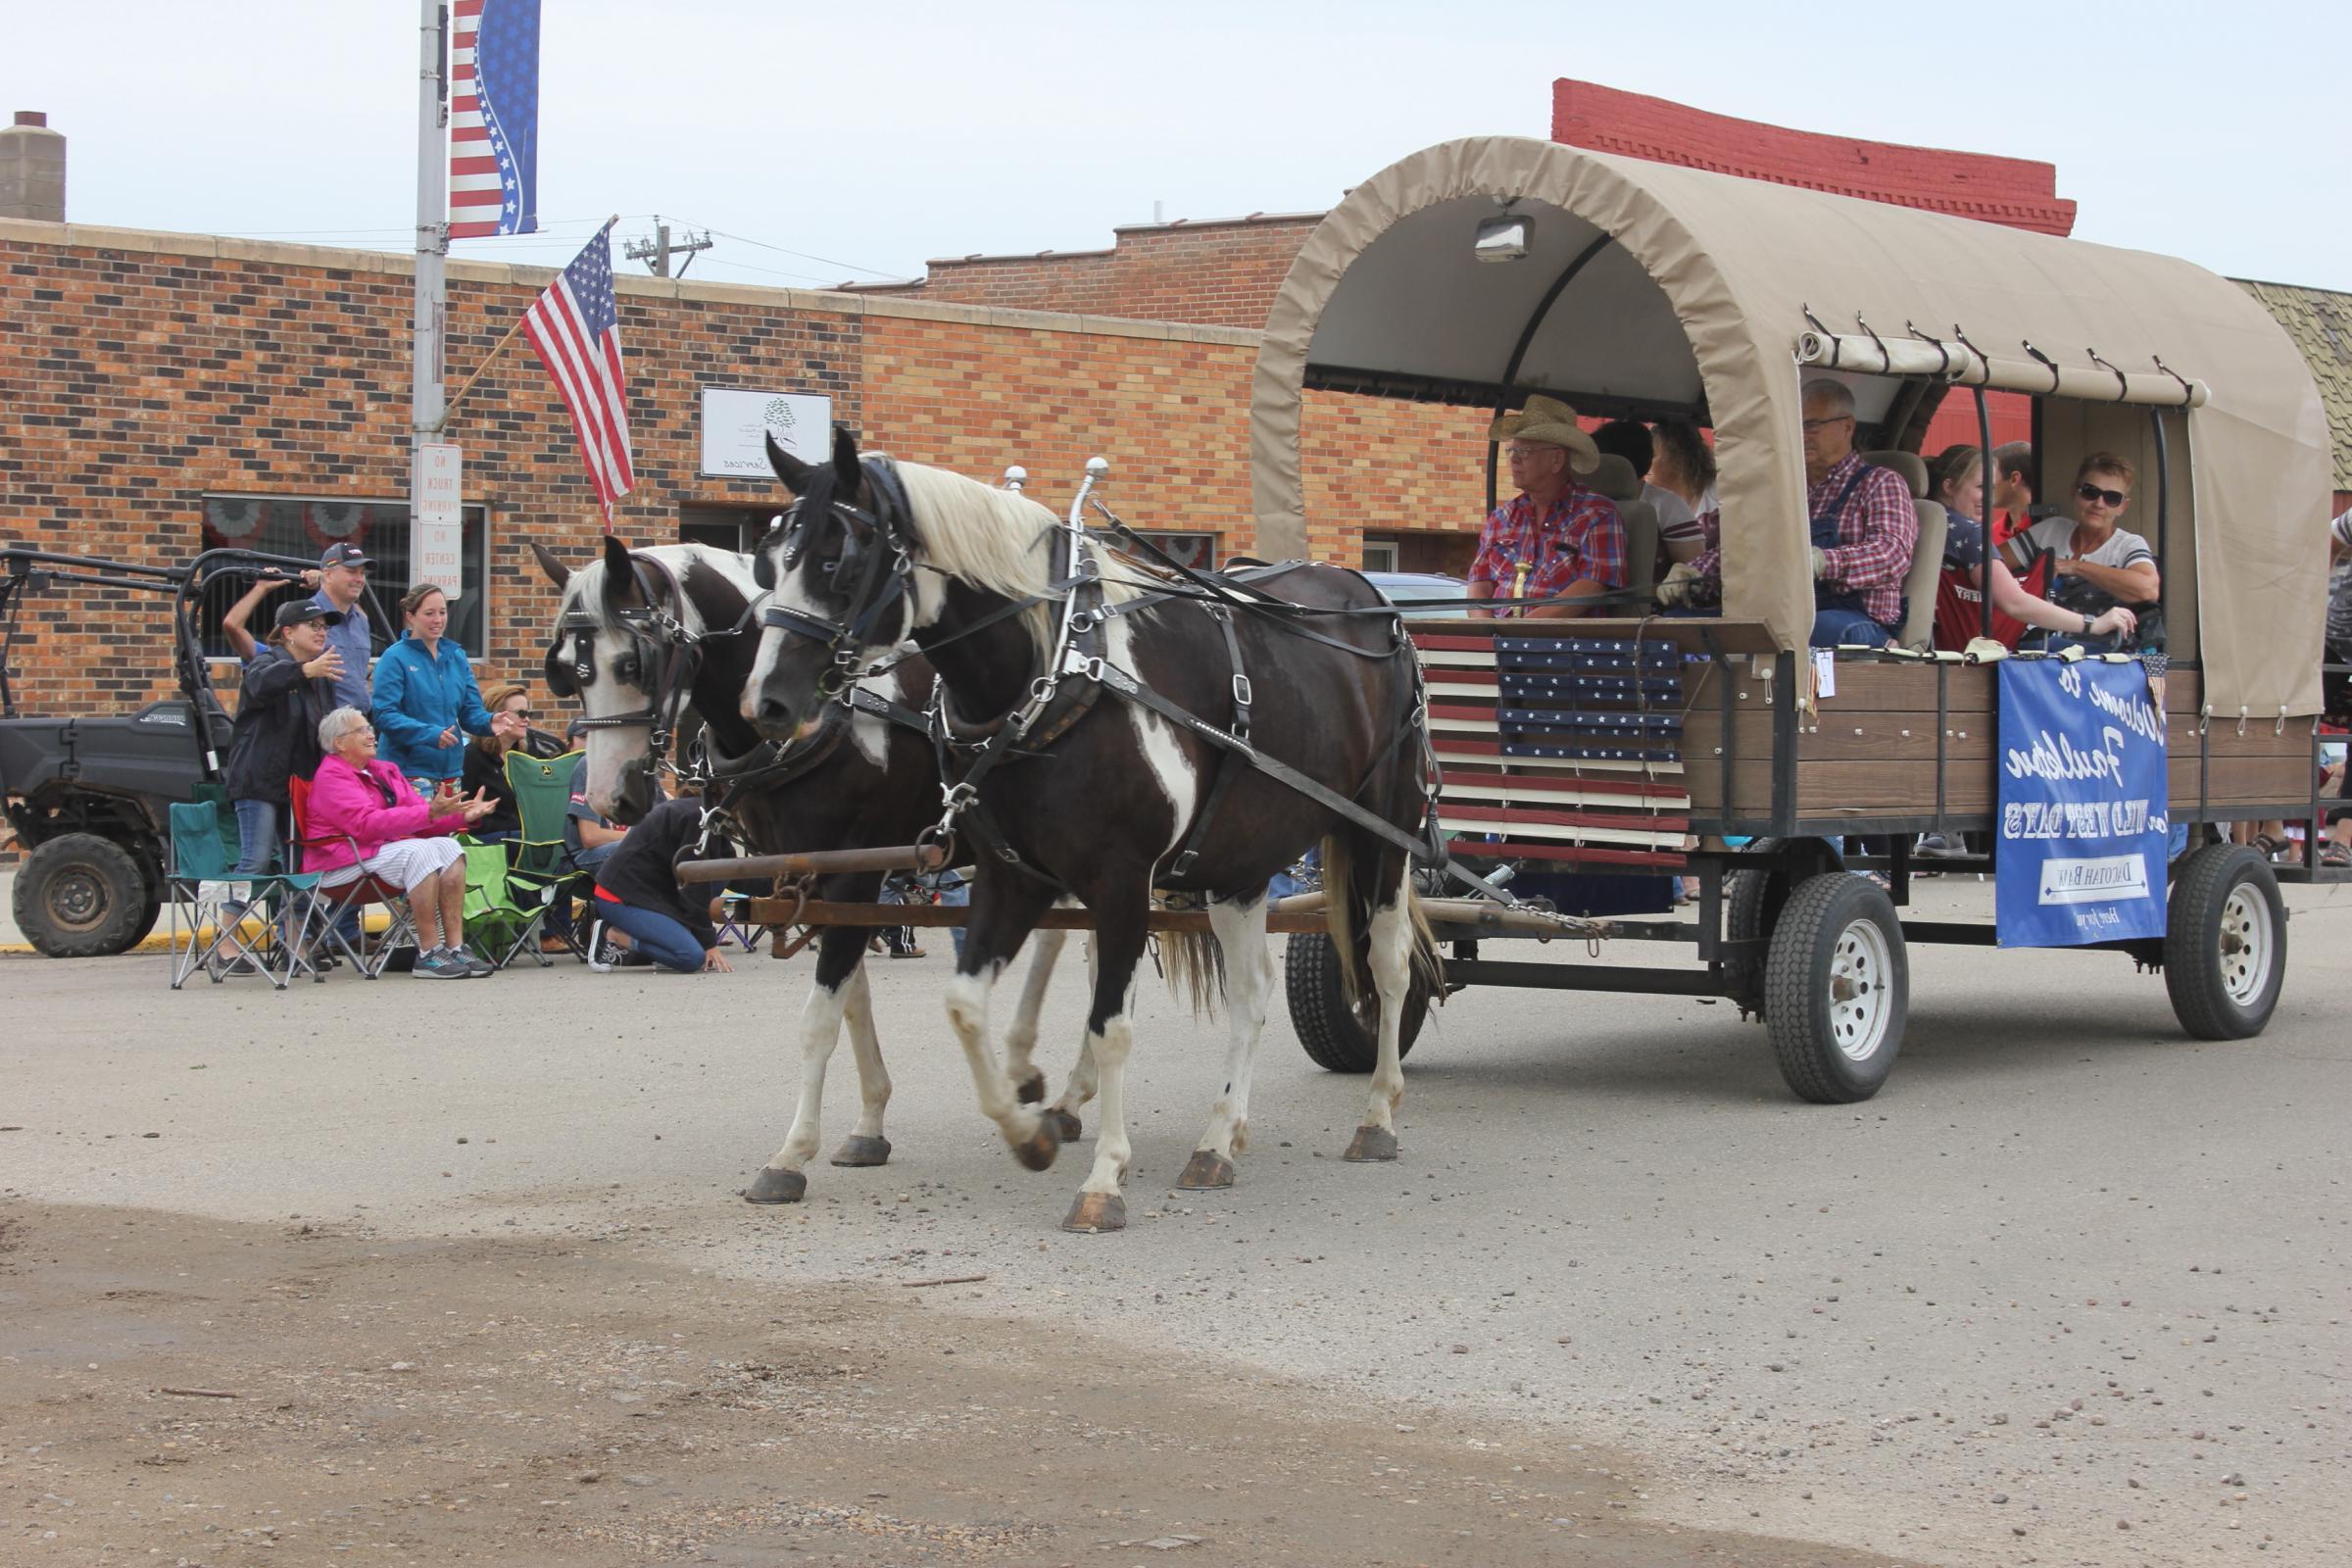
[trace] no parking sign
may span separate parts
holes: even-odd
[[[2001,947],[2081,945],[2122,938],[2160,937],[2165,933],[2168,820],[2166,733],[2141,663],[2011,659],[2000,663],[1996,885],[1996,936]]]

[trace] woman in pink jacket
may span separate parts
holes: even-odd
[[[406,891],[417,933],[419,956],[412,973],[427,978],[466,978],[493,973],[494,967],[464,947],[462,909],[466,888],[463,851],[450,837],[495,808],[480,791],[468,799],[446,793],[429,803],[418,796],[396,767],[375,759],[376,735],[367,713],[348,706],[331,711],[319,724],[319,743],[324,756],[309,792],[304,870],[323,873],[322,891],[345,886],[368,874]]]

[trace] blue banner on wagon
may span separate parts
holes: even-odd
[[[2010,659],[1999,663],[1996,938],[2000,947],[2060,947],[2165,934],[2168,819],[2166,732],[2141,663]]]

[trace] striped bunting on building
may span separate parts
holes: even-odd
[[[1620,639],[1415,629],[1412,638],[1423,663],[1433,742],[1444,773],[1439,816],[1456,855],[1574,863],[1596,870],[1679,867],[1689,825],[1689,798],[1682,773],[1682,655],[1672,643]]]

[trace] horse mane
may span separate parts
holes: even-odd
[[[706,625],[699,606],[682,590],[689,566],[702,564],[721,575],[750,602],[760,594],[746,560],[736,554],[693,542],[631,550],[632,557],[653,559],[666,566],[680,586],[680,620],[689,630],[698,634],[712,629]],[[561,614],[584,608],[596,615],[602,625],[612,628],[605,610],[604,584],[608,568],[601,554],[571,571],[560,608]]]
[[[895,469],[912,505],[918,547],[927,564],[948,575],[1014,600],[1045,592],[1052,583],[1052,557],[1044,542],[1062,522],[1045,506],[1019,493],[998,488],[947,469],[894,459]],[[1041,650],[1052,643],[1051,621],[1042,605],[1022,614]],[[1140,596],[1144,588],[1105,576],[1102,587],[1106,602],[1124,602]]]

